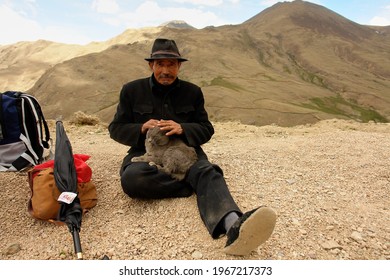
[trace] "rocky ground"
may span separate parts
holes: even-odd
[[[64,123],[75,153],[83,153],[92,156],[88,162],[92,169],[98,192],[98,205],[84,216],[80,236],[85,259],[101,259],[105,254],[111,259],[171,260],[176,259],[230,260],[235,259],[304,260],[308,259],[331,260],[346,259],[383,260],[390,259],[390,203],[390,124],[367,124],[338,120],[327,120],[316,124],[289,128],[270,126],[257,127],[235,123],[215,123],[216,135],[204,147],[211,161],[221,166],[233,196],[244,212],[262,204],[273,207],[279,215],[274,233],[268,241],[250,255],[243,257],[226,256],[222,250],[226,241],[225,237],[215,240],[210,237],[198,214],[195,195],[188,198],[145,201],[130,199],[121,190],[118,173],[119,166],[128,148],[111,140],[104,126],[77,126]],[[66,227],[33,219],[27,212],[27,203],[30,195],[26,173],[0,173],[0,260],[18,260],[75,259],[71,235]]]

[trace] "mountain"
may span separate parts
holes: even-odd
[[[59,114],[66,118],[79,110],[99,116],[104,122],[109,122],[114,114],[120,90],[125,82],[151,74],[144,59],[149,55],[153,40],[157,37],[174,38],[179,46],[183,56],[190,60],[182,65],[180,77],[200,85],[205,95],[206,103],[211,119],[220,121],[235,120],[255,125],[275,124],[286,126],[316,122],[321,119],[338,118],[366,121],[372,120],[385,122],[390,119],[390,28],[359,25],[324,7],[304,1],[278,3],[239,25],[230,25],[200,29],[162,26],[152,30],[127,31],[107,42],[97,44],[103,49],[59,61],[48,68],[28,91],[39,99],[48,118],[54,118]],[[0,47],[0,60],[3,51]]]
[[[151,40],[161,29],[161,27],[149,27],[151,28],[129,29],[117,36],[109,40],[102,42],[93,42],[84,46],[65,44],[41,40],[33,42],[21,42],[11,45],[0,46],[0,74],[3,79],[0,85],[0,91],[11,90],[16,90],[25,91],[31,88],[40,77],[49,69],[55,65],[76,57],[92,53],[100,52],[116,44],[125,44],[145,40]]]
[[[60,62],[76,57],[98,49],[94,48],[87,51],[82,46],[76,45],[68,45],[41,40],[34,42],[20,42],[12,45],[0,46],[0,74],[2,78],[2,82],[0,86],[0,91],[11,90],[18,90],[25,91],[32,87],[39,78],[46,70]]]
[[[174,28],[193,29],[195,28],[184,21],[180,20],[174,20],[164,23],[161,25],[159,26],[163,27]]]

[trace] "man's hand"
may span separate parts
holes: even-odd
[[[179,135],[183,134],[183,130],[180,124],[175,122],[176,121],[168,120],[160,120],[159,122],[158,120],[157,126],[160,127],[161,130],[166,131],[167,131],[166,135],[168,136],[176,134]]]
[[[146,134],[147,130],[149,129],[157,126],[159,122],[159,120],[154,119],[150,119],[150,120],[144,123],[141,128],[141,132],[142,134]]]

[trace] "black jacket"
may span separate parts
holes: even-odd
[[[152,75],[150,78],[145,78],[133,81],[124,85],[120,93],[120,97],[115,116],[109,126],[110,137],[121,144],[131,146],[128,159],[141,154],[145,152],[145,134],[141,134],[141,128],[144,123],[151,119],[157,119],[172,120],[181,124],[183,131],[182,139],[190,146],[194,147],[198,154],[199,158],[207,158],[200,146],[210,140],[214,133],[214,129],[208,118],[208,115],[204,107],[204,97],[200,87],[188,82],[177,79],[173,85],[166,87],[157,84]]]

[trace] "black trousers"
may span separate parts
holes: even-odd
[[[137,162],[122,166],[121,172],[121,183],[124,192],[132,198],[155,199],[191,196],[194,192],[197,196],[197,204],[201,218],[212,237],[217,238],[221,235],[226,233],[222,223],[224,216],[231,212],[235,212],[240,216],[242,213],[230,194],[226,183],[223,177],[223,173],[219,166],[210,163],[208,160],[203,159],[196,162],[190,169],[186,177],[183,181],[177,181],[173,179],[167,174],[158,170],[156,166],[151,166],[147,163],[143,162]]]

